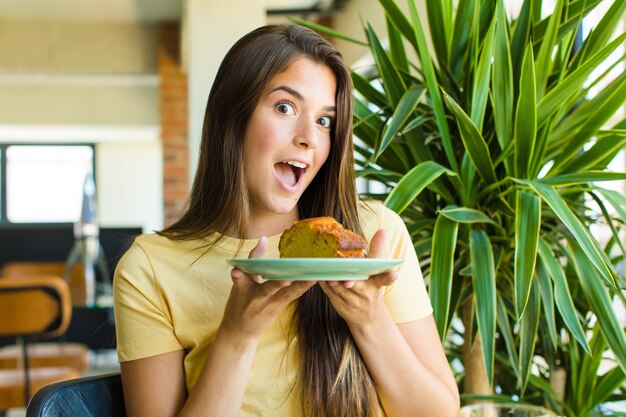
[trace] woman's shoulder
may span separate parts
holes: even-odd
[[[371,199],[366,200],[360,200],[358,206],[358,213],[364,233],[367,236],[373,235],[375,231],[382,228],[387,229],[395,229],[399,227],[404,227],[404,223],[398,214],[384,205],[382,201]]]
[[[133,240],[125,256],[144,256],[148,258],[156,256],[160,257],[169,256],[178,256],[175,254],[186,253],[201,246],[200,240],[182,240],[172,239],[157,233],[147,233],[136,236]]]

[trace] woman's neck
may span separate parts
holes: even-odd
[[[260,214],[262,213],[251,213],[247,228],[244,238],[249,239],[254,239],[259,238],[262,236],[272,236],[280,234],[298,220],[298,211],[296,206],[291,212],[278,214],[274,213]]]

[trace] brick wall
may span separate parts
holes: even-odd
[[[184,207],[188,194],[189,189],[188,168],[189,164],[188,139],[188,119],[187,76],[180,67],[180,30],[178,24],[167,23],[160,26],[158,53],[158,70],[160,81],[159,91],[161,130],[161,137],[163,149],[163,191],[164,227],[168,226],[179,218]]]

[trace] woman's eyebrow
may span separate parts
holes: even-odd
[[[304,101],[304,97],[296,90],[290,87],[282,85],[275,88],[270,91],[270,94],[276,91],[281,90],[282,90],[290,94],[296,98],[301,101]],[[324,106],[324,110],[327,111],[332,112],[336,112],[336,107],[334,106]]]

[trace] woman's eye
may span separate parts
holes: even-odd
[[[275,108],[279,113],[284,114],[294,114],[294,108],[292,104],[285,102],[280,102],[275,105]]]
[[[328,116],[321,116],[323,117],[318,118],[318,125],[319,123],[322,127],[329,128],[332,126],[332,118]]]

